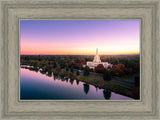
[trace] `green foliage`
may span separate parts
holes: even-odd
[[[105,81],[103,81],[98,79],[85,76],[81,75],[79,75],[78,78],[83,81],[93,83],[101,83]]]
[[[30,65],[36,67],[37,67],[38,63],[37,65],[37,61],[33,60],[31,60]]]
[[[53,68],[52,67],[51,72],[55,73],[55,69]]]
[[[56,68],[57,67],[57,63],[55,61],[53,64],[53,68]]]
[[[58,74],[61,72],[61,68],[60,67],[56,67],[58,68],[55,68],[55,73]]]
[[[70,72],[69,71],[68,77],[73,80],[74,79],[76,79],[76,75],[74,73]]]
[[[65,76],[68,74],[66,73],[65,69],[61,69],[61,73],[60,71],[59,75],[64,77]]]
[[[84,76],[88,76],[90,74],[90,70],[88,66],[87,65],[84,69],[84,74],[83,72]]]
[[[45,69],[46,71],[51,72],[52,68],[52,65],[47,65]]]

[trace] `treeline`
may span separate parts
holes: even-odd
[[[67,56],[63,55],[21,55],[21,65],[28,65],[38,67],[45,69],[48,69],[60,67],[60,69],[71,69],[84,70],[83,64],[84,65],[86,65],[86,62],[89,61],[93,61],[94,56],[89,56],[71,55]],[[116,76],[120,76],[131,75],[137,73],[139,73],[140,69],[139,59],[139,55],[121,55],[109,56],[105,55],[107,56],[100,56],[102,62],[108,62],[112,64],[113,65],[111,69],[112,75]],[[105,67],[104,69],[103,65],[99,65],[94,69],[90,69],[90,72],[104,73],[105,71]]]

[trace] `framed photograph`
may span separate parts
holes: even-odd
[[[83,1],[79,0],[59,1],[55,0],[51,1],[40,1],[36,0],[26,1],[14,1],[1,0],[1,50],[1,103],[2,109],[0,115],[1,119],[62,119],[129,119],[131,118],[136,120],[143,119],[152,119],[159,120],[159,81],[159,49],[160,45],[159,40],[159,13],[160,1],[156,0],[122,1],[124,0],[110,1],[106,0],[88,1],[90,0]]]
[[[140,83],[139,79],[140,73],[140,54],[139,50],[140,46],[140,20],[20,20],[20,44],[21,42],[20,61],[21,66],[20,75],[20,100],[53,100],[57,99],[60,100],[88,100],[88,99],[92,100],[97,99],[101,100],[105,99],[112,100],[140,100]]]

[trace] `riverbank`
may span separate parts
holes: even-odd
[[[118,84],[107,81],[103,81],[98,79],[85,76],[73,74],[74,78],[74,79],[84,82],[88,84],[93,85],[99,88],[101,88],[112,91],[116,93],[124,95],[135,99],[133,96],[134,96],[132,92],[133,89],[132,88],[130,89],[126,87],[122,86]],[[72,78],[69,77],[68,75],[67,78],[68,76],[71,80]],[[69,75],[69,73],[67,74]]]
[[[116,93],[130,97],[136,99],[140,99],[136,97],[138,96],[134,94],[138,94],[132,91],[135,89],[133,87],[123,86],[117,83],[114,83],[110,81],[105,81],[100,79],[89,77],[88,76],[78,75],[74,73],[66,71],[59,71],[59,73],[56,71],[58,70],[52,69],[53,74],[59,75],[63,77],[66,77],[72,79],[78,80],[86,83],[92,85],[96,86],[96,87],[104,89],[115,92]]]

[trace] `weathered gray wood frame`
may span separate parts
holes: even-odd
[[[1,102],[0,104],[1,108],[0,119],[61,119],[132,119],[136,120],[141,119],[159,119],[159,99],[160,95],[158,91],[160,82],[159,81],[160,77],[159,76],[159,49],[160,45],[159,40],[159,13],[160,0],[140,0],[136,1],[130,0],[94,0],[96,1],[88,0],[83,1],[81,0],[56,0],[44,1],[32,0],[28,1],[22,0],[0,0],[1,15],[0,13],[1,21],[0,27],[1,29],[0,33],[1,56],[0,60],[1,64],[0,69],[1,69],[0,76],[1,89],[0,94]],[[141,47],[140,49],[141,53],[140,57],[141,73],[141,99],[134,101],[106,101],[94,100],[88,101],[83,100],[73,101],[65,100],[67,101],[19,101],[19,59],[20,61],[19,53],[20,49],[19,38],[19,19],[139,19],[141,22]]]

